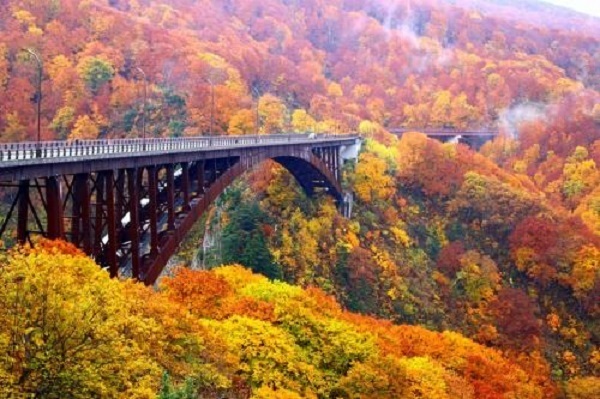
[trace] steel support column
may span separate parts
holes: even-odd
[[[190,210],[190,178],[189,180],[190,175],[189,164],[187,163],[182,163],[181,166],[182,168],[181,185],[183,200],[183,205],[182,210],[186,212]]]
[[[53,239],[61,239],[64,235],[64,230],[62,212],[62,205],[60,183],[56,176],[46,177],[46,192],[47,230],[48,238]]]
[[[115,204],[115,187],[114,172],[109,170],[106,174],[106,211],[107,219],[108,239],[107,260],[111,277],[118,277],[117,249],[117,233],[116,224],[117,222]]]
[[[91,235],[90,200],[89,174],[85,173],[75,175],[73,182],[73,212],[72,235],[72,239],[75,244],[79,246],[83,243],[82,247],[85,253],[89,255],[92,253]]]
[[[203,160],[199,160],[196,165],[197,169],[197,195],[200,196],[204,194],[205,180],[205,161]]]
[[[96,184],[95,207],[94,237],[93,240],[93,254],[96,258],[101,253],[102,247],[103,241],[102,243],[104,212],[104,202],[105,180],[105,175],[101,172],[96,175]]]
[[[81,199],[81,175],[74,175],[72,183],[72,210],[71,233],[71,240],[75,245],[80,246],[81,244],[81,225],[82,203],[85,199]],[[86,183],[84,179],[84,184]]]
[[[129,232],[131,243],[132,271],[132,276],[135,280],[140,278],[140,236],[139,209],[140,203],[139,194],[138,169],[128,169],[127,172],[128,194],[129,198],[129,211],[130,217]]]
[[[125,194],[125,187],[126,171],[123,169],[119,169],[117,173],[117,178],[115,184],[115,202],[117,222],[117,232],[119,233],[123,228],[121,221],[125,214],[126,213],[125,208],[126,201]]]
[[[334,156],[335,174],[336,178],[340,183],[342,179],[342,171],[341,158],[339,152],[339,148],[335,147],[337,148],[334,148]]]
[[[172,231],[175,229],[175,190],[174,167],[173,163],[166,166],[167,172],[167,203],[168,225],[168,229]]]
[[[157,215],[158,209],[157,198],[158,194],[157,177],[157,169],[154,165],[147,168],[149,180],[149,202],[148,207],[149,211],[150,233],[151,240],[150,241],[150,253],[153,257],[158,254],[159,241],[158,240],[158,220]]]
[[[26,242],[28,235],[28,221],[29,201],[30,203],[29,194],[29,188],[30,184],[29,180],[23,180],[19,182],[18,201],[18,208],[17,235],[17,239],[18,243],[23,244]]]

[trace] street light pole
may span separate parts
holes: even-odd
[[[221,69],[213,68],[208,71],[208,75],[202,79],[209,84],[210,88],[210,103],[211,101],[210,110],[210,116],[209,135],[216,134],[215,130],[216,106],[216,100],[215,85],[220,84],[225,78],[224,73]]]
[[[136,70],[140,72],[140,73],[143,77],[144,86],[143,93],[143,102],[142,125],[142,131],[143,145],[143,149],[145,152],[146,146],[146,119],[147,97],[147,80],[145,72],[139,67],[136,67]]]
[[[260,90],[256,87],[253,86],[251,89],[252,93],[255,98],[255,135],[259,135],[260,133],[260,115],[259,110],[260,94]]]
[[[211,79],[209,82],[211,89],[211,109],[210,124],[210,128],[209,135],[211,136],[213,135],[214,123],[215,103],[214,82],[213,83]]]
[[[30,54],[35,60],[37,64],[38,70],[38,75],[36,92],[37,112],[37,134],[36,153],[36,157],[41,157],[41,116],[42,94],[43,64],[40,57],[34,50],[30,49],[26,49],[26,52]]]

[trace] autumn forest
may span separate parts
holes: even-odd
[[[42,141],[247,135],[360,133],[363,147],[357,160],[343,163],[342,186],[354,196],[352,215],[345,218],[328,195],[307,196],[292,174],[274,162],[266,162],[234,181],[194,226],[156,285],[148,287],[128,279],[114,279],[73,244],[39,238],[34,245],[16,246],[14,236],[0,243],[0,398],[287,399],[303,398],[600,399],[600,19],[533,0],[0,0],[0,143],[35,141],[38,115]],[[472,146],[461,140],[439,141],[422,133],[428,128],[496,131],[494,138]],[[0,188],[0,224],[10,207],[11,191]]]

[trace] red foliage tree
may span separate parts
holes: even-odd
[[[461,266],[460,259],[465,252],[464,245],[459,241],[455,241],[443,247],[438,256],[437,262],[437,266],[440,271],[450,278],[454,278],[457,272],[460,270]]]
[[[499,293],[497,297],[492,303],[490,307],[491,312],[495,319],[498,330],[503,336],[502,342],[507,346],[521,350],[533,348],[540,334],[540,325],[536,317],[537,309],[530,297],[524,291],[514,288],[504,288]]]

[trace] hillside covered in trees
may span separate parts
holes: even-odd
[[[182,248],[180,262],[216,267],[210,271],[181,270],[154,290],[112,280],[68,245],[44,242],[34,250],[22,249],[1,258],[0,280],[7,289],[0,294],[0,349],[0,383],[16,392],[36,392],[39,397],[57,397],[76,390],[83,397],[123,397],[160,398],[224,397],[233,398],[549,398],[590,399],[600,397],[600,41],[600,20],[535,1],[287,0],[161,1],[141,0],[0,0],[0,142],[35,139],[36,63],[24,49],[35,51],[43,61],[42,135],[44,139],[112,138],[141,136],[145,87],[148,136],[158,137],[289,132],[360,132],[366,139],[358,163],[345,165],[344,186],[356,196],[353,217],[343,218],[328,197],[307,198],[289,173],[274,164],[264,165],[229,188]],[[388,133],[394,127],[499,128],[501,135],[479,149],[431,140],[416,131],[399,138]],[[219,251],[197,252],[206,233],[219,243]],[[277,282],[235,266],[215,268],[238,263]],[[73,266],[57,274],[58,265]]]
[[[5,288],[0,295],[0,348],[4,354],[0,360],[0,393],[5,397],[17,397],[25,392],[41,398],[155,398],[160,387],[160,398],[328,398],[333,397],[404,398],[485,398],[502,397],[541,398],[554,392],[544,367],[527,370],[508,360],[498,350],[487,348],[453,332],[436,333],[417,326],[400,326],[343,311],[336,302],[317,289],[304,290],[281,282],[271,282],[238,266],[220,268],[210,272],[181,270],[172,278],[167,278],[158,292],[139,284],[113,280],[92,261],[70,246],[56,242],[42,242],[34,251],[22,250],[2,259],[3,266],[0,281]],[[25,338],[15,343],[14,336]]]
[[[548,112],[561,117],[579,113],[590,114],[589,103],[598,102],[600,60],[598,56],[600,31],[598,20],[541,3],[465,1],[360,0],[245,1],[58,0],[3,0],[0,18],[0,96],[9,100],[0,102],[0,129],[2,141],[34,139],[36,63],[23,49],[34,49],[44,62],[42,118],[44,139],[140,136],[144,85],[147,79],[149,132],[153,136],[175,136],[214,133],[244,134],[256,132],[271,133],[287,130],[350,131],[376,123],[385,127],[426,126],[486,127],[500,123],[513,133],[516,122]]]

